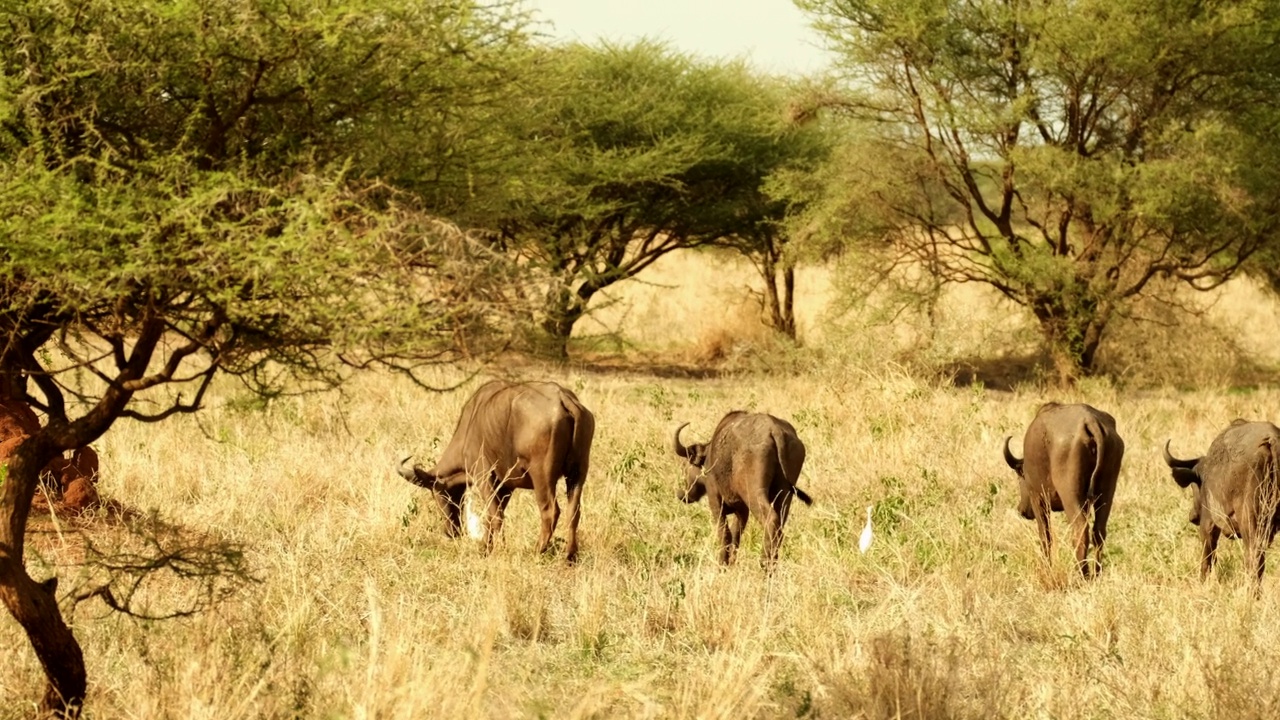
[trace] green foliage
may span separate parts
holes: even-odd
[[[28,402],[46,415],[31,457],[0,499],[0,582],[28,589],[22,545],[27,506],[36,490],[38,469],[59,452],[84,447],[123,417],[152,421],[199,409],[215,375],[229,372],[266,397],[345,381],[350,369],[378,364],[404,370],[456,358],[474,328],[500,321],[501,295],[518,286],[491,254],[430,214],[424,186],[398,187],[387,138],[423,137],[415,180],[430,170],[447,179],[459,126],[449,107],[488,103],[507,80],[501,59],[524,43],[520,8],[509,2],[372,0],[289,3],[273,0],[14,0],[0,8],[0,396]],[[84,662],[56,607],[34,602],[24,589],[4,603],[24,623],[50,683],[47,712],[60,715],[84,701]],[[213,577],[237,572],[238,557],[210,568]],[[132,588],[166,563],[144,564]]]
[[[594,294],[615,282],[635,275],[668,251],[746,237],[777,213],[764,188],[771,174],[805,163],[817,146],[809,129],[788,124],[784,115],[786,86],[752,73],[742,64],[699,61],[649,41],[627,46],[564,46],[545,49],[529,57],[528,85],[516,98],[514,107],[493,120],[508,162],[485,169],[506,179],[500,187],[481,188],[465,209],[468,223],[495,229],[501,245],[527,261],[529,268],[542,272],[546,285],[543,327],[562,343]]]
[[[264,390],[282,380],[281,367],[330,383],[335,359],[361,364],[375,359],[444,357],[473,312],[464,292],[481,299],[494,263],[379,178],[387,162],[384,131],[412,117],[415,131],[427,132],[419,117],[434,104],[476,102],[503,80],[482,61],[518,41],[519,16],[503,3],[482,9],[469,2],[413,3],[390,0],[288,4],[267,0],[229,0],[212,3],[38,1],[12,4],[0,29],[4,74],[0,140],[0,330],[38,345],[56,328],[96,336],[115,347],[149,323],[190,341],[207,362],[190,377],[211,377],[213,368],[240,374]],[[437,120],[437,134],[449,135],[450,117],[426,113]],[[71,362],[92,366],[98,351],[86,350]]]
[[[505,82],[496,61],[521,42],[522,17],[511,3],[477,4],[469,0],[420,3],[403,0],[328,0],[299,4],[268,0],[220,0],[210,3],[131,0],[121,3],[98,0],[26,0],[6,5],[4,66],[9,88],[23,105],[16,119],[4,126],[10,140],[29,145],[40,139],[63,143],[63,154],[90,149],[134,159],[176,153],[198,157],[205,168],[246,163],[258,173],[292,175],[300,155],[322,165],[356,156],[362,169],[378,168],[387,135],[412,122],[412,130],[430,137],[456,137],[447,107],[478,103]],[[435,161],[451,149],[433,143],[413,149]]]
[[[841,181],[819,207],[828,238],[852,231],[860,252],[876,268],[867,277],[927,290],[921,280],[987,283],[1035,315],[1063,379],[1090,371],[1106,325],[1132,301],[1152,291],[1152,280],[1173,276],[1203,290],[1227,280],[1276,231],[1279,139],[1274,135],[1279,4],[1271,3],[1022,2],[801,0],[842,57],[849,84],[843,96],[815,99],[864,122],[831,176]]]

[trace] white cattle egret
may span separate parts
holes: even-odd
[[[468,536],[474,540],[481,540],[484,534],[484,527],[482,519],[475,511],[474,507],[473,492],[467,491],[464,497],[464,510],[466,518],[466,529]]]
[[[865,554],[869,549],[873,541],[872,516],[873,506],[867,506],[866,511],[867,518],[865,526],[861,533],[859,541],[859,552]]]

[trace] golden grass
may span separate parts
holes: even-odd
[[[984,285],[970,284],[945,287],[929,316],[924,310],[899,312],[887,307],[879,294],[870,305],[850,307],[841,302],[842,287],[855,282],[854,274],[835,264],[821,267],[802,266],[798,269],[795,308],[799,338],[811,356],[877,368],[887,363],[907,364],[915,370],[982,379],[1001,387],[1045,378],[1031,366],[1047,360],[1040,356],[1040,335],[1029,314]],[[609,336],[608,348],[629,350],[665,362],[675,360],[696,365],[716,364],[730,370],[765,367],[779,361],[780,339],[763,325],[759,294],[762,284],[752,264],[733,253],[701,251],[669,254],[633,280],[620,283],[592,302],[593,313],[582,320],[575,332],[579,338]],[[1111,322],[1099,358],[1102,371],[1131,386],[1255,384],[1280,365],[1280,302],[1249,278],[1239,278],[1212,292],[1197,292],[1180,285],[1151,289],[1171,295],[1173,303],[1142,302]]]
[[[1200,584],[1196,534],[1186,521],[1187,502],[1159,458],[1166,437],[1183,457],[1198,454],[1233,417],[1274,418],[1280,392],[1275,388],[1123,391],[1110,382],[1088,382],[1058,400],[1085,400],[1114,413],[1127,444],[1103,578],[1090,584],[1076,578],[1061,543],[1051,565],[1041,559],[1031,523],[1016,516],[1016,482],[1000,456],[1003,437],[1020,434],[1045,395],[1031,386],[1008,393],[921,378],[889,364],[847,364],[833,351],[805,373],[730,376],[700,380],[526,366],[520,375],[555,379],[576,390],[597,417],[598,427],[584,499],[581,563],[569,569],[560,556],[534,557],[538,519],[529,492],[516,495],[499,549],[486,559],[472,540],[445,540],[428,495],[395,476],[394,463],[407,452],[429,461],[445,443],[475,378],[457,392],[433,396],[397,378],[366,374],[345,394],[285,399],[260,412],[245,411],[232,383],[219,383],[208,412],[155,425],[120,423],[100,443],[106,495],[189,528],[244,542],[259,579],[208,613],[184,620],[141,622],[110,614],[94,600],[77,607],[72,620],[88,661],[93,718],[750,717],[983,718],[1267,718],[1280,713],[1280,582],[1274,569],[1255,601],[1242,570],[1239,543],[1225,541],[1218,575]],[[810,453],[801,482],[817,504],[794,509],[777,573],[765,578],[758,565],[760,530],[751,522],[737,567],[715,565],[707,507],[675,501],[680,472],[667,444],[675,424],[689,419],[693,436],[707,437],[720,415],[734,407],[772,412],[794,422]],[[0,633],[0,718],[27,717],[42,677],[22,634],[7,620]],[[32,536],[32,573],[38,578],[76,558],[75,522]],[[866,556],[856,550],[866,504],[876,503],[877,540]],[[146,595],[159,608],[179,601],[184,585],[169,579]],[[100,540],[117,532],[106,519],[89,519],[81,530]],[[643,322],[692,323],[670,309]],[[75,585],[75,570],[61,568],[64,591]],[[441,383],[462,379],[458,372],[441,371]]]

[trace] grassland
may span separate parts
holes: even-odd
[[[800,313],[813,349],[783,370],[673,379],[614,366],[513,364],[492,371],[516,377],[549,377],[575,389],[597,416],[598,427],[584,503],[582,560],[570,569],[559,556],[534,557],[537,517],[528,493],[513,500],[502,544],[486,559],[470,540],[445,540],[428,497],[393,474],[402,453],[430,458],[444,445],[475,377],[442,370],[436,381],[465,383],[457,392],[431,395],[397,378],[367,374],[340,395],[293,397],[260,408],[224,383],[206,413],[156,425],[120,424],[101,442],[104,494],[140,511],[153,510],[192,533],[242,542],[257,581],[197,617],[159,622],[125,619],[90,599],[73,611],[90,672],[90,716],[102,718],[478,717],[1271,718],[1280,716],[1280,583],[1274,571],[1256,601],[1249,594],[1238,543],[1227,543],[1216,578],[1199,583],[1196,533],[1185,521],[1189,502],[1163,469],[1158,448],[1171,436],[1178,455],[1197,455],[1233,417],[1276,418],[1280,389],[1223,380],[1192,389],[1095,381],[1053,398],[1093,402],[1115,414],[1128,447],[1101,580],[1077,579],[1061,544],[1051,564],[1041,558],[1031,523],[1015,515],[1016,481],[1001,459],[1000,441],[1020,433],[1047,393],[1031,379],[1002,392],[897,363],[883,337],[821,331],[821,300],[808,295]],[[678,467],[668,448],[671,429],[686,419],[701,438],[732,407],[767,411],[793,420],[810,451],[802,482],[817,504],[794,510],[777,573],[766,578],[756,563],[761,537],[752,523],[737,567],[716,566],[706,506],[677,503]],[[621,291],[616,327],[644,329],[637,345],[688,362],[724,338],[757,338],[749,305],[728,303],[746,270],[685,263],[652,280],[673,286],[641,303],[653,284]],[[82,536],[106,544],[123,535],[118,519],[40,520],[31,536],[33,576],[58,570],[66,594],[81,580]],[[941,320],[946,353],[1019,352],[1020,322],[999,309],[968,300]],[[26,718],[42,678],[25,640],[11,622],[2,622],[0,643],[0,718]],[[1212,311],[1272,323],[1275,314],[1248,294],[1218,300]],[[155,609],[182,605],[191,584],[164,577],[143,592]],[[865,556],[855,548],[867,504],[875,504],[876,542]],[[1227,345],[1267,347],[1264,330],[1235,327]]]

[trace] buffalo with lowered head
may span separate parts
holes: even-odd
[[[1280,428],[1269,422],[1250,422],[1238,419],[1216,437],[1203,457],[1181,461],[1170,454],[1168,441],[1164,449],[1164,459],[1179,487],[1193,487],[1193,504],[1189,519],[1191,523],[1198,526],[1203,548],[1200,578],[1207,577],[1213,566],[1220,534],[1225,531],[1228,537],[1244,539],[1247,563],[1258,589],[1264,573],[1266,551],[1280,526],[1280,479],[1276,478],[1280,461]]]
[[[581,493],[588,471],[595,426],[594,416],[571,391],[553,382],[508,382],[495,379],[480,386],[464,406],[452,438],[434,467],[428,469],[416,464],[410,469],[402,460],[398,473],[410,482],[431,490],[444,514],[446,535],[456,537],[461,531],[462,502],[468,486],[487,506],[484,539],[486,552],[492,550],[494,536],[501,530],[504,512],[515,489],[533,489],[542,524],[536,551],[543,552],[549,547],[561,512],[556,499],[557,482],[563,477],[566,485],[568,538],[565,556],[570,563],[577,559]]]
[[[1021,460],[1012,454],[1007,436],[1004,445],[1004,459],[1019,476],[1019,511],[1023,517],[1036,521],[1043,550],[1048,558],[1052,556],[1052,538],[1049,519],[1050,511],[1065,511],[1073,532],[1077,564],[1084,577],[1090,577],[1089,551],[1091,542],[1095,549],[1096,572],[1100,572],[1108,522],[1125,447],[1111,415],[1085,404],[1060,404],[1051,402],[1041,406],[1024,436],[1024,456]]]
[[[734,560],[743,529],[751,513],[756,515],[764,529],[763,564],[769,568],[776,560],[793,495],[808,505],[813,500],[796,486],[807,452],[792,424],[767,414],[736,411],[729,413],[720,421],[708,443],[682,444],[679,433],[688,423],[677,428],[674,435],[674,452],[686,461],[686,488],[677,495],[683,502],[692,503],[706,497],[717,528],[720,563],[729,564]]]

